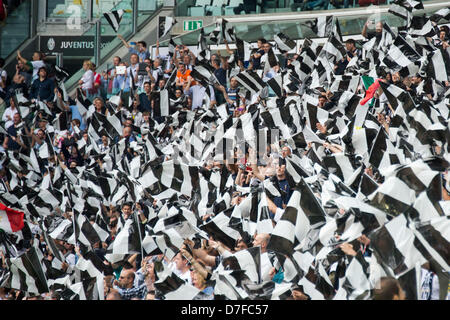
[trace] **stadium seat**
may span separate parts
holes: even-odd
[[[206,14],[206,8],[207,6],[211,6],[211,0],[196,0],[195,5],[188,8],[188,15],[191,16],[205,16]]]
[[[225,6],[224,14],[227,15],[234,15],[234,8],[238,7],[241,4],[243,4],[243,0],[230,0],[229,5],[227,6]]]
[[[228,0],[213,0],[211,6],[207,6],[206,10],[210,15],[214,16],[218,16],[223,15],[224,11],[224,7],[228,4]]]

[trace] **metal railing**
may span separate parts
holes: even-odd
[[[365,8],[372,4],[375,5],[387,5],[391,3],[391,0],[376,0],[372,1],[362,0],[318,0],[314,1],[292,0],[257,0],[244,5],[244,0],[179,0],[175,12],[175,16],[182,17],[224,16],[242,16],[250,14],[263,14],[268,13],[272,14],[292,12],[299,12],[323,10],[336,10],[352,8]],[[423,0],[424,3],[428,2],[433,0]]]
[[[248,42],[255,42],[260,38],[272,39],[276,33],[282,32],[292,39],[317,38],[317,35],[307,26],[306,22],[317,17],[322,16],[332,15],[338,19],[343,36],[361,35],[362,28],[368,19],[381,20],[385,21],[392,27],[397,27],[405,25],[405,20],[398,17],[388,12],[390,6],[385,5],[381,6],[373,6],[331,11],[327,10],[308,12],[296,12],[272,14],[244,15],[238,15],[226,17],[226,20],[235,27],[235,32],[239,38]],[[176,43],[192,46],[194,50],[197,45],[200,29],[188,32],[172,38]],[[424,3],[424,10],[418,10],[414,15],[429,14],[443,8],[450,6],[450,1],[428,1]],[[204,33],[209,34],[215,27],[215,22],[204,25]],[[160,43],[161,48],[168,46],[168,39]],[[449,22],[441,20],[440,24]],[[178,21],[184,18],[178,17]]]

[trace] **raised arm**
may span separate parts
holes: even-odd
[[[21,56],[20,50],[17,50],[17,56],[19,60],[23,63],[25,68],[26,68],[27,71],[31,69],[32,66],[30,62]]]
[[[122,35],[118,34],[117,37],[121,40],[125,47],[129,49],[131,47],[128,43],[123,37]]]
[[[256,151],[252,148],[249,148],[249,159],[252,170],[254,176],[262,182],[263,180],[264,182],[265,177],[259,170],[258,166],[257,165],[257,155]]]

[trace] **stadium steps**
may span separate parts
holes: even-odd
[[[14,10],[7,18],[5,27],[0,29],[0,37],[2,40],[2,45],[0,48],[0,56],[5,58],[11,54],[24,40],[24,35],[28,35],[29,31],[29,24],[24,23],[24,16],[28,16],[27,8],[24,6],[20,6]]]

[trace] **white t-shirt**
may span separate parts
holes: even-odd
[[[8,107],[5,111],[2,117],[2,120],[5,121],[5,129],[7,129],[12,125],[14,124],[13,120],[14,114],[18,113],[18,111],[16,108],[12,109],[11,107]],[[10,119],[9,121],[8,117],[9,115]]]
[[[32,80],[33,81],[38,78],[38,72],[41,67],[45,67],[45,63],[41,60],[36,60],[38,61],[30,61],[33,67]]]
[[[92,89],[93,88],[94,74],[92,70],[87,70],[83,75],[81,79],[83,81],[82,88],[84,90]]]

